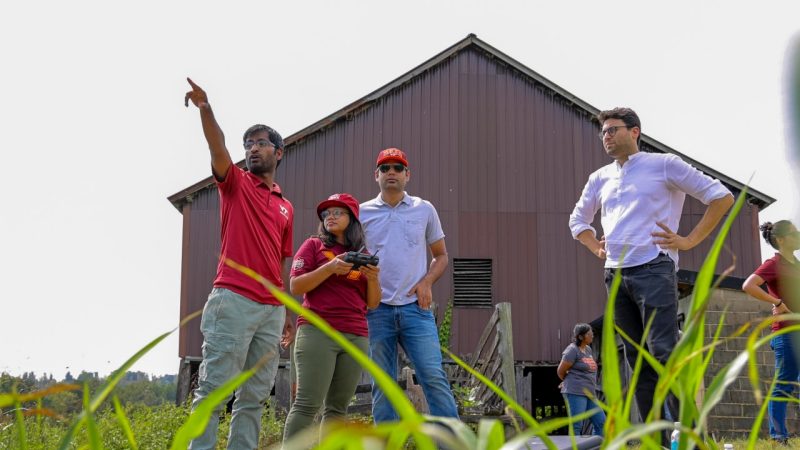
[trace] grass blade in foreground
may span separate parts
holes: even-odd
[[[112,399],[116,417],[122,429],[127,441],[129,445],[132,450],[138,450],[138,446],[136,442],[128,419],[121,404],[120,403],[118,398],[115,394]]]
[[[760,406],[758,414],[754,421],[748,441],[747,447],[751,449],[755,447],[763,419],[766,414],[769,403],[772,398],[770,394]],[[776,384],[779,373],[776,369],[770,388],[770,393],[773,392]]]
[[[428,421],[423,426],[424,432],[432,437],[445,448],[450,448],[454,449],[461,448],[472,449],[485,447],[477,446],[479,441],[472,429],[459,419],[450,417],[426,416]],[[486,422],[500,422],[495,420]]]
[[[611,440],[606,438],[604,450],[615,450],[627,448],[629,441],[639,439],[644,439],[651,435],[659,433],[664,430],[669,430],[674,428],[674,423],[662,420],[640,424],[630,427],[620,433]],[[682,426],[680,429],[681,435],[685,434],[696,443],[700,450],[708,450],[708,447],[699,435],[694,432],[691,428]],[[648,444],[643,440],[642,448],[653,448],[660,449],[661,446],[652,441]]]
[[[517,413],[532,430],[535,435],[541,438],[543,443],[549,448],[557,448],[552,441],[547,435],[547,430],[532,417],[528,411],[527,411],[498,386],[490,380],[470,366],[446,348],[442,347],[441,350],[445,353],[455,362],[480,381],[501,398],[513,411]]]
[[[88,413],[93,413],[109,395],[123,377],[130,367],[154,347],[175,331],[187,323],[201,314],[200,310],[183,319],[177,327],[161,335],[149,343],[130,358],[111,375],[101,390],[92,400],[89,404],[87,409],[82,412],[75,420],[68,431],[62,439],[59,445],[59,450],[67,450],[78,428],[84,424]]]
[[[102,450],[103,448],[102,442],[92,413],[90,409],[89,392],[88,384],[84,384],[83,397],[83,401],[84,411],[86,411],[86,423],[89,442],[89,448],[93,450]]]
[[[36,407],[34,411],[36,415],[36,435],[40,437],[42,434],[42,416],[45,414],[43,408],[43,401],[41,397],[36,400]]]
[[[499,450],[505,442],[505,437],[503,425],[499,420],[491,420],[481,419],[478,428],[478,435],[477,448],[484,450]]]
[[[703,369],[706,365],[703,350],[705,346],[705,314],[713,289],[714,278],[719,256],[734,220],[743,206],[746,196],[746,187],[742,191],[716,236],[710,249],[697,275],[688,316],[683,335],[677,343],[663,369],[668,376],[662,377],[658,381],[653,402],[653,409],[662,408],[670,392],[677,393],[680,406],[679,422],[683,424],[697,424],[692,433],[681,432],[679,448],[684,449],[692,442],[699,446],[706,445],[699,437],[706,425],[700,418],[701,414],[694,402],[703,384]],[[707,406],[708,398],[703,405]]]
[[[621,282],[621,272],[617,270],[612,281],[606,306],[603,322],[601,345],[601,356],[603,367],[602,386],[606,402],[609,407],[605,427],[605,437],[611,438],[630,426],[629,417],[625,412],[624,401],[622,394],[619,357],[616,342],[614,316],[614,304]]]
[[[484,384],[496,394],[514,411],[518,413],[523,420],[532,428],[539,428],[540,424],[520,405],[498,386],[486,377],[477,371],[450,351],[449,349],[442,347],[441,350],[460,366]]]
[[[756,326],[748,338],[746,346],[746,352],[749,356],[748,364],[749,374],[749,378],[757,403],[761,402],[763,398],[763,394],[761,389],[756,362],[756,350],[765,344],[770,342],[772,338],[795,331],[800,331],[800,325],[794,325],[786,326],[762,338],[760,333],[774,322],[783,321],[795,321],[800,320],[800,313],[792,313],[768,317]]]
[[[0,394],[0,408],[7,407],[13,405],[17,402],[22,403],[43,398],[52,395],[67,391],[77,390],[82,389],[80,385],[64,383],[58,383],[43,389],[24,394],[20,394],[15,391],[10,394]]]
[[[19,401],[15,401],[14,405],[15,409],[15,416],[20,447],[21,450],[27,450],[27,439],[25,427],[24,417],[22,411],[22,405]],[[15,384],[12,388],[12,394],[14,398],[17,398],[17,387]]]
[[[314,312],[303,307],[290,296],[273,285],[262,276],[251,269],[226,258],[225,263],[229,266],[240,271],[265,286],[275,298],[279,300],[285,307],[296,314],[301,315],[312,325],[316,327],[348,353],[363,369],[367,371],[389,400],[402,420],[411,426],[411,432],[415,439],[417,447],[423,450],[433,450],[434,446],[432,440],[424,434],[419,432],[420,426],[424,421],[422,415],[417,412],[395,381],[390,377],[365,354]],[[393,434],[389,437],[389,444],[394,444],[397,435]]]
[[[257,362],[255,366],[242,372],[241,374],[229,380],[221,386],[213,391],[202,401],[178,430],[172,442],[171,449],[186,449],[193,439],[203,434],[205,430],[211,415],[215,412],[217,405],[227,400],[239,386],[243,384],[265,364],[273,358],[279,357],[276,352],[266,354]]]
[[[635,364],[634,371],[627,387],[627,395],[623,396],[619,357],[615,334],[616,328],[614,316],[615,308],[615,301],[618,294],[622,279],[621,270],[616,270],[611,284],[603,320],[603,324],[601,344],[601,358],[603,366],[602,384],[607,407],[605,429],[605,442],[610,442],[618,436],[631,431],[630,414],[631,406],[634,400],[634,392],[643,363],[644,353],[639,352]],[[641,435],[643,448],[658,448],[657,444],[649,434],[655,431],[644,431]],[[623,250],[622,261],[626,253]],[[648,321],[648,325],[653,322]],[[622,364],[626,364],[623,360]]]

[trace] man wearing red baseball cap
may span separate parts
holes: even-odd
[[[266,125],[253,125],[243,135],[247,172],[233,163],[223,133],[216,120],[205,91],[191,80],[187,80],[193,89],[185,94],[185,106],[191,101],[199,110],[204,134],[210,150],[212,171],[220,197],[221,223],[221,246],[216,278],[204,309],[200,326],[204,339],[202,350],[203,354],[192,409],[208,398],[209,394],[229,380],[266,359],[261,368],[236,390],[227,448],[257,448],[262,413],[277,372],[280,339],[291,340],[294,327],[286,316],[284,307],[263,285],[225,263],[228,258],[257,272],[279,287],[283,286],[281,274],[285,258],[292,256],[293,207],[273,180],[284,151],[284,143],[279,133]],[[228,401],[223,401],[217,404],[203,433],[189,444],[191,449],[215,449],[219,411]]]
[[[370,254],[380,254],[381,268],[379,276],[382,293],[381,302],[376,309],[368,311],[367,318],[369,326],[370,356],[382,369],[395,379],[397,375],[397,344],[402,347],[413,363],[432,415],[450,417],[458,417],[456,404],[443,368],[437,327],[430,307],[432,298],[432,285],[444,272],[448,264],[448,259],[442,227],[436,210],[430,202],[407,194],[404,189],[410,178],[409,162],[404,152],[396,148],[387,148],[379,153],[374,175],[381,191],[377,197],[361,204],[360,216]],[[398,420],[399,416],[381,390],[373,383],[373,416],[376,423]],[[429,249],[433,258],[429,265],[427,257]]]

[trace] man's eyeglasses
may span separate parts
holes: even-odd
[[[388,173],[390,169],[392,169],[396,172],[400,173],[406,170],[406,167],[402,164],[382,164],[378,166],[378,168],[381,173]]]
[[[623,125],[619,126],[610,126],[607,128],[602,130],[598,135],[601,140],[603,139],[607,133],[610,137],[614,137],[619,128],[623,128],[627,129],[632,128],[631,126]]]
[[[338,209],[335,209],[331,210],[325,210],[320,213],[321,220],[325,220],[330,216],[337,219],[343,215],[347,214],[347,210]]]
[[[267,148],[274,145],[268,140],[264,139],[259,139],[255,141],[249,140],[248,140],[244,142],[244,148],[247,150],[251,150],[255,144],[260,149]]]

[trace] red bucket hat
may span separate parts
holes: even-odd
[[[320,216],[323,211],[331,207],[336,206],[343,207],[349,210],[354,217],[358,220],[359,216],[359,202],[352,195],[345,193],[341,193],[337,194],[334,194],[330,196],[325,200],[318,204],[316,209],[318,217],[322,220]]]
[[[407,167],[409,166],[408,161],[404,152],[399,149],[395,148],[388,148],[381,151],[378,155],[376,166],[378,166],[387,162],[399,162]]]

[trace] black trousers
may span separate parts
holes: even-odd
[[[615,301],[614,308],[615,322],[634,342],[641,342],[646,324],[653,315],[653,321],[645,341],[645,348],[662,364],[666,363],[678,340],[677,308],[678,304],[677,278],[674,263],[668,255],[661,254],[643,265],[619,269],[605,269],[605,284],[609,290],[616,270],[621,270],[621,283]],[[657,373],[645,359],[637,382],[635,396],[642,420],[646,419],[652,408],[655,389],[658,379]],[[632,369],[635,365],[638,353],[635,347],[623,339],[627,360]],[[666,402],[672,420],[677,420],[679,412],[677,399],[670,393]]]

